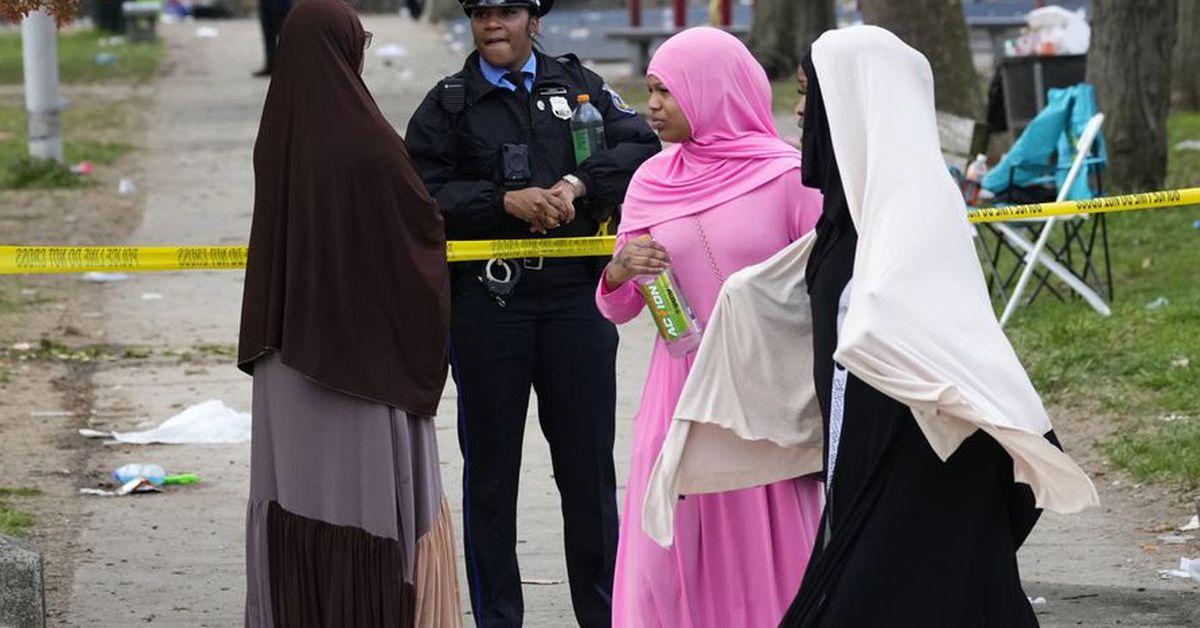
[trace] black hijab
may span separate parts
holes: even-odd
[[[364,53],[365,33],[355,12],[342,0],[308,0],[295,6],[283,25],[277,59],[254,150],[255,198],[239,340],[239,367],[252,374],[254,361],[268,352],[278,352],[283,363],[325,386],[423,416],[435,415],[446,376],[449,309],[449,292],[443,220],[415,169],[402,139],[383,116],[359,75]]]
[[[817,238],[806,268],[806,284],[812,287],[815,274],[833,246],[844,237],[857,237],[848,207],[832,142],[830,127],[817,73],[810,52],[801,63],[807,78],[807,88],[801,145],[802,153],[802,180],[806,186],[820,190],[823,195],[823,211],[815,228]]]

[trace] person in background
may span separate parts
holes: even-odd
[[[265,54],[263,67],[253,73],[253,76],[261,78],[270,77],[274,66],[280,33],[285,19],[292,6],[293,0],[258,0],[259,17],[263,36]]]

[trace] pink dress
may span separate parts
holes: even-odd
[[[810,479],[797,479],[739,491],[685,497],[677,507],[674,547],[665,551],[642,531],[641,521],[646,487],[693,359],[670,358],[661,339],[656,338],[649,371],[634,426],[634,441],[621,527],[613,596],[613,626],[632,628],[752,628],[777,626],[799,587],[815,539],[822,506],[820,483]],[[713,262],[723,277],[764,260],[813,228],[821,210],[821,194],[802,185],[799,170],[792,170],[749,193],[694,215],[678,218],[620,236],[616,245],[648,233],[669,251],[680,287],[703,325],[707,325],[721,285]],[[597,294],[597,306],[607,318],[619,324],[635,318],[645,305],[633,281],[609,292],[602,278]],[[712,261],[702,241],[698,220],[711,248]]]

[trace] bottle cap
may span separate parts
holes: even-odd
[[[577,97],[577,102],[581,103],[585,103],[590,101],[590,95],[588,94],[582,94]]]

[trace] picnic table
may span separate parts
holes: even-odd
[[[648,67],[651,46],[655,43],[666,39],[683,30],[672,26],[670,27],[639,26],[608,29],[605,34],[607,38],[627,41],[636,47],[636,55],[634,61],[636,75],[644,75]],[[739,37],[743,38],[749,34],[749,25],[730,25],[719,27]]]

